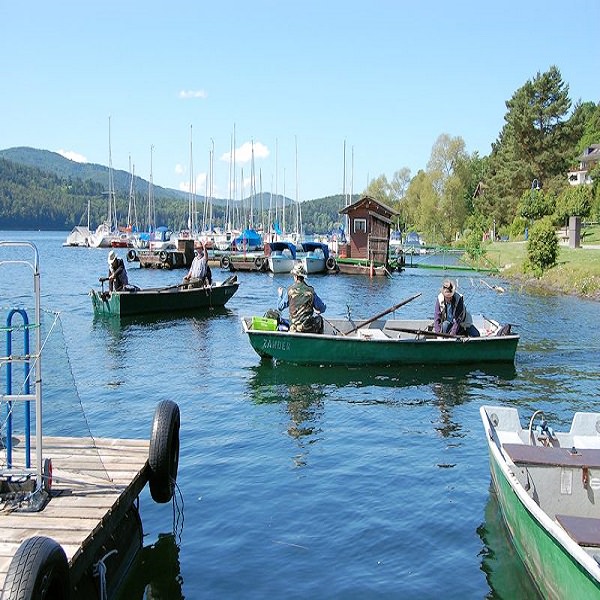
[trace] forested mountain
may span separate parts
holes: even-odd
[[[27,148],[13,148],[0,151],[0,229],[38,230],[70,230],[77,225],[87,225],[89,206],[89,218],[91,229],[107,219],[107,196],[108,168],[101,165],[76,163],[50,151]],[[186,228],[188,217],[188,195],[180,191],[153,186],[156,224],[164,224],[176,231]],[[341,222],[338,212],[343,205],[342,195],[302,203],[303,228],[307,234],[322,233],[339,226]],[[113,170],[119,222],[124,225],[128,212],[131,175],[123,171]],[[145,228],[144,218],[148,199],[149,183],[143,179],[136,176],[135,181],[137,214],[140,227]],[[226,200],[214,199],[213,204],[213,224],[218,227],[223,225]],[[265,223],[271,198],[269,193],[264,193],[253,200],[254,205],[263,208]],[[206,198],[197,195],[197,207],[200,212]],[[292,199],[285,199],[290,213],[296,211]],[[238,203],[240,209],[249,204],[247,200]]]

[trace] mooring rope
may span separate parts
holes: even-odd
[[[99,577],[99,596],[100,600],[107,600],[106,575],[107,569],[104,561],[113,554],[117,554],[119,550],[113,549],[105,555],[94,564],[93,570],[93,574],[95,577]]]

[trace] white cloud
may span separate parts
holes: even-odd
[[[246,142],[235,150],[235,158],[236,162],[245,163],[250,162],[252,158],[252,149],[254,149],[254,157],[259,159],[268,157],[270,153],[268,148],[263,144],[259,142],[251,143],[253,142]],[[225,152],[219,159],[226,162],[232,162],[232,152]]]
[[[82,163],[86,163],[88,162],[86,157],[73,151],[69,151],[60,149],[56,152],[66,158],[75,162]]]
[[[203,99],[207,98],[208,93],[203,90],[181,90],[178,95],[180,99],[190,99],[199,98]]]
[[[180,175],[184,173],[185,172],[185,168],[180,164],[176,164],[175,167],[175,174]]]
[[[206,185],[207,175],[206,173],[201,173],[195,176],[195,193],[198,195],[205,195],[206,191],[205,189]],[[190,186],[189,181],[185,182],[179,182],[179,189],[186,192],[190,192]]]

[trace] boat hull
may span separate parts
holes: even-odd
[[[350,329],[348,321],[326,321],[324,334],[312,334],[283,331],[261,331],[251,329],[251,319],[244,317],[241,322],[253,348],[260,356],[286,362],[320,365],[419,365],[470,364],[514,361],[519,335],[472,338],[438,338],[431,335],[403,334],[392,328],[405,326],[415,330],[425,323],[398,321],[387,321],[388,326],[382,331],[381,324],[343,335]]]
[[[600,581],[585,568],[581,563],[590,557],[581,558],[582,551],[564,532],[556,533],[560,528],[553,520],[548,517],[532,499],[513,473],[514,466],[509,466],[494,440],[492,435],[487,435],[491,476],[503,519],[514,547],[544,598],[566,599],[570,598],[585,599],[598,598],[600,594]],[[485,429],[489,432],[484,413],[486,406],[481,409]],[[594,565],[593,569],[598,573],[598,566]],[[576,558],[578,552],[580,557]]]
[[[169,313],[202,310],[217,307],[223,307],[237,291],[240,284],[236,283],[225,283],[207,288],[182,289],[178,287],[145,289],[107,293],[100,293],[94,290],[90,291],[94,312],[97,316],[115,316],[122,317],[148,314]]]

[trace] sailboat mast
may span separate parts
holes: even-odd
[[[154,146],[151,144],[150,151],[150,171],[148,191],[148,232],[154,231],[155,227],[155,214],[154,203],[153,180],[153,150]]]
[[[109,179],[108,202],[108,226],[111,233],[117,228],[116,213],[116,208],[114,182],[112,162],[111,137],[111,118],[109,115],[109,130],[108,134],[109,148]]]

